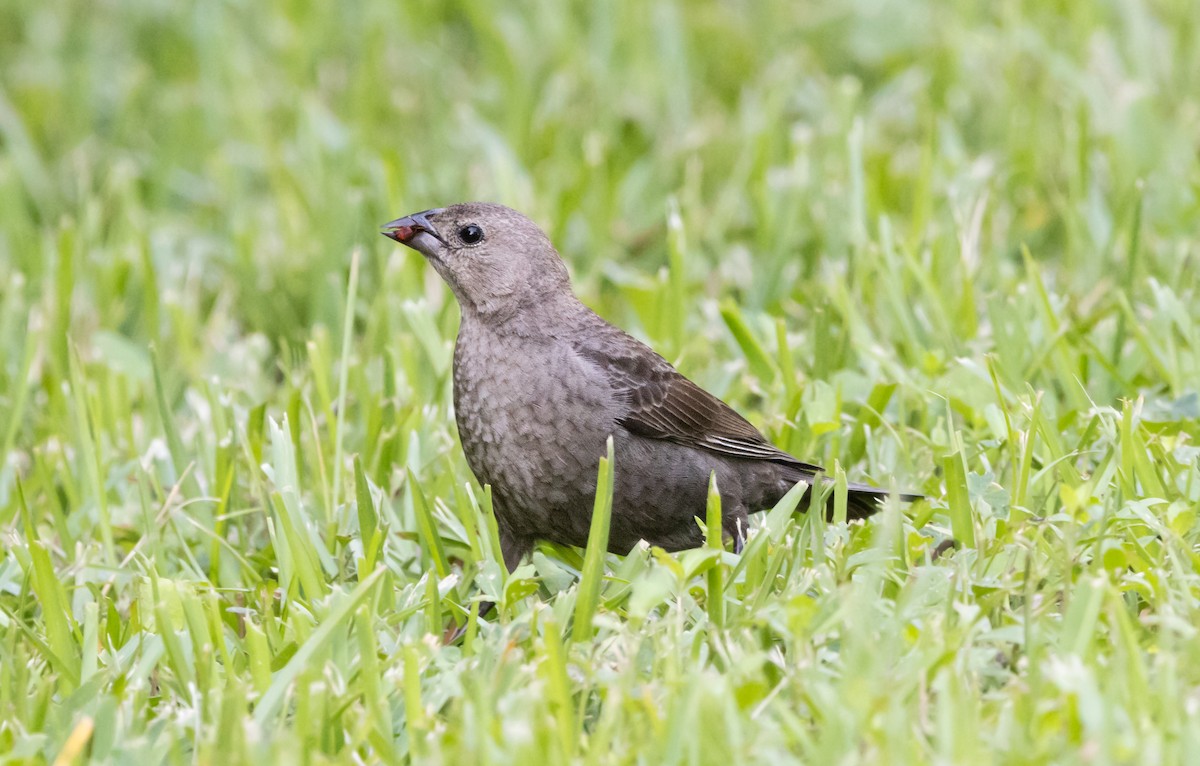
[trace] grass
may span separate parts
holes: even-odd
[[[0,763],[513,763],[1188,762],[1200,748],[1200,315],[1198,303],[1200,20],[1187,0],[1104,2],[562,3],[143,3],[11,0],[0,7]],[[457,311],[447,290],[418,258],[376,235],[378,224],[404,213],[470,198],[502,200],[543,222],[569,262],[582,297],[762,425],[776,443],[843,476],[928,493],[930,503],[890,507],[863,525],[795,512],[795,495],[756,519],[741,556],[712,545],[674,555],[641,548],[625,559],[544,545],[510,577],[502,569],[488,490],[473,483],[456,443],[448,385]],[[461,646],[441,645],[449,621],[468,625]],[[487,620],[476,618],[481,599],[500,605]]]

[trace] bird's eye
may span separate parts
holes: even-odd
[[[474,224],[468,224],[460,229],[458,233],[462,242],[469,245],[478,243],[483,239],[484,235],[482,228]]]

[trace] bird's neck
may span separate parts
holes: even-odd
[[[506,301],[480,304],[460,301],[461,315],[461,330],[487,335],[546,339],[555,337],[576,326],[584,315],[591,311],[571,293],[567,292],[519,301]]]

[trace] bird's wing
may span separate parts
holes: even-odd
[[[771,444],[756,428],[726,404],[682,375],[664,359],[644,344],[607,324],[608,332],[587,335],[586,339],[576,342],[575,349],[580,356],[600,369],[627,407],[619,422],[630,432],[646,438],[659,439],[738,458],[764,460],[785,464],[809,473],[824,471],[818,466],[802,462]]]

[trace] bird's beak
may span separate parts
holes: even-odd
[[[396,219],[386,224],[381,227],[383,235],[405,245],[418,249],[413,240],[421,233],[426,233],[444,244],[444,242],[427,216],[438,213],[441,209],[433,209]]]

